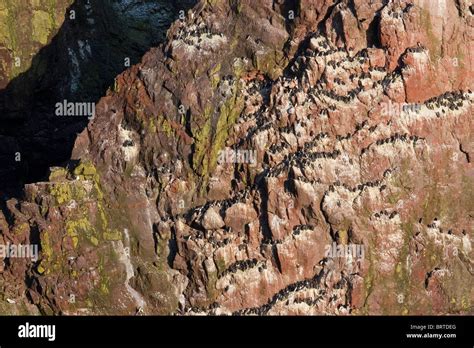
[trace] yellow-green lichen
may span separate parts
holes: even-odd
[[[203,174],[207,172],[207,161],[205,161],[206,153],[208,149],[209,143],[210,138],[212,130],[212,121],[211,117],[213,112],[213,108],[211,106],[207,106],[202,117],[205,123],[201,128],[198,128],[193,131],[194,141],[193,168],[196,172]]]
[[[226,263],[224,259],[223,258],[219,258],[215,261],[218,272],[219,275],[223,273],[225,271],[226,267]]]
[[[97,233],[92,225],[86,217],[75,220],[68,220],[66,223],[66,231],[67,235],[71,237],[73,241],[75,249],[78,244],[80,239],[85,239],[89,241],[93,246],[98,246],[99,240],[96,235]]]
[[[49,181],[52,182],[64,180],[66,180],[68,173],[68,172],[65,168],[59,167],[55,167],[57,168],[52,168],[49,177]]]
[[[3,65],[9,79],[12,80],[20,74],[28,70],[31,66],[32,60],[41,47],[45,46],[57,31],[62,24],[64,16],[60,16],[59,13],[63,14],[67,7],[72,4],[73,0],[59,3],[55,0],[31,1],[1,0],[0,3],[0,46],[6,47],[10,55],[10,60],[13,64]],[[40,68],[35,74],[40,76],[42,72]],[[37,62],[37,66],[41,67],[41,61]]]
[[[45,231],[41,233],[41,238],[40,243],[41,247],[42,259],[40,263],[37,268],[37,271],[41,274],[50,272],[49,271],[47,265],[48,264],[52,261],[53,257],[53,251],[51,239],[50,235],[48,231]]]
[[[211,154],[210,165],[211,169],[215,168],[219,151],[223,148],[232,128],[236,122],[243,108],[243,100],[239,94],[239,89],[235,87],[233,96],[228,99],[220,108],[220,113],[216,129],[217,129],[216,134],[214,138],[212,150]]]
[[[51,195],[56,199],[57,204],[61,205],[70,201],[72,197],[71,189],[69,183],[56,183],[51,186],[50,191]]]
[[[98,178],[97,170],[93,164],[92,162],[82,162],[74,169],[73,173],[77,176],[81,177],[84,179],[88,179],[97,180]]]
[[[37,11],[33,11],[32,22],[32,39],[38,42],[43,45],[47,43],[51,33],[54,27],[54,23],[51,22],[50,14],[44,11],[40,10],[35,10]]]
[[[148,124],[148,132],[151,133],[155,133],[157,132],[157,128],[155,122],[156,121],[152,118],[150,118]]]
[[[103,234],[104,239],[107,240],[112,241],[116,241],[121,240],[122,236],[122,234],[117,230],[106,230]]]
[[[194,141],[193,168],[201,178],[201,193],[205,187],[208,179],[216,166],[219,152],[225,145],[225,143],[229,136],[230,132],[242,110],[243,106],[243,100],[238,92],[239,90],[237,86],[234,86],[234,94],[224,102],[220,107],[216,126],[212,127],[212,118],[214,111],[212,107],[207,106],[202,117],[204,123],[202,127],[193,131]]]
[[[216,89],[220,81],[220,77],[219,74],[221,69],[221,65],[219,62],[214,68],[209,71],[208,75],[211,81],[211,85],[214,90]]]
[[[161,128],[165,134],[169,137],[170,137],[174,134],[174,130],[172,126],[171,125],[170,121],[169,121],[164,117],[163,116],[161,123]]]
[[[253,65],[259,70],[270,77],[272,79],[278,78],[281,74],[286,61],[283,53],[279,50],[272,50],[262,54],[255,54],[253,58]]]

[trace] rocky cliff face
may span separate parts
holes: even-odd
[[[473,314],[473,216],[474,212],[473,123],[473,46],[474,7],[467,1],[368,1],[357,0],[297,1],[203,0],[171,26],[164,44],[147,52],[140,63],[123,72],[96,106],[97,115],[77,138],[68,167],[51,169],[49,181],[26,185],[24,198],[7,200],[0,218],[0,237],[5,242],[41,244],[39,261],[6,259],[0,275],[3,296],[0,307],[3,313],[40,311],[49,314],[334,314]]]
[[[184,1],[156,0],[145,2],[134,0],[115,0],[93,1],[88,0],[18,1],[1,0],[0,5],[0,35],[0,88],[4,88],[0,93],[0,104],[2,111],[0,118],[0,157],[4,166],[0,171],[0,191],[13,195],[25,183],[43,180],[50,166],[59,164],[69,159],[75,138],[85,127],[88,121],[87,117],[55,117],[55,103],[66,101],[96,103],[113,83],[115,76],[137,62],[148,49],[162,42],[169,26],[178,16],[179,12],[187,10],[195,1]],[[17,160],[16,154],[20,154],[21,161]]]

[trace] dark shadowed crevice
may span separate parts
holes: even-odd
[[[341,1],[339,1],[335,3],[328,8],[325,15],[322,20],[318,23],[318,31],[322,34],[324,35],[327,34],[326,29],[326,24],[336,7],[340,2]]]
[[[381,48],[382,45],[380,39],[380,13],[377,13],[374,17],[374,18],[370,24],[366,33],[367,45],[367,47],[372,47]]]

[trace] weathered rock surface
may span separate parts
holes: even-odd
[[[8,201],[0,217],[0,233],[5,242],[41,242],[41,258],[37,263],[8,259],[0,274],[0,285],[5,295],[0,310],[74,314],[90,313],[257,314],[473,314],[474,289],[472,240],[474,207],[473,126],[473,12],[467,1],[405,1],[298,1],[294,9],[285,1],[202,1],[170,28],[165,45],[150,50],[139,63],[118,76],[113,88],[97,103],[97,116],[77,138],[69,167],[53,169],[49,181],[25,186],[25,199]],[[252,156],[220,161],[222,149]]]

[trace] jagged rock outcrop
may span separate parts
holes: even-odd
[[[165,44],[148,52],[139,63],[117,77],[113,88],[97,103],[97,115],[77,138],[69,167],[52,169],[49,181],[25,186],[25,199],[8,201],[0,222],[3,239],[19,242],[40,241],[42,251],[39,262],[8,261],[1,272],[0,285],[14,303],[1,302],[0,309],[5,312],[39,309],[42,313],[135,313],[268,315],[277,314],[460,314],[473,313],[473,128],[472,56],[473,12],[467,1],[439,1],[436,7],[429,1],[323,1],[298,1],[295,9],[285,1],[201,1],[169,30]]]

